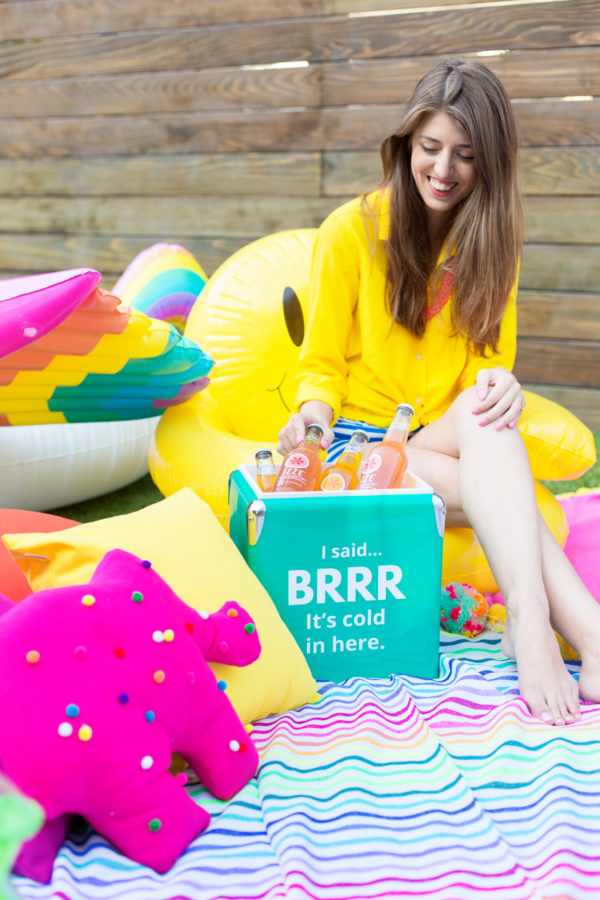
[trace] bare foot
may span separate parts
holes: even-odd
[[[542,612],[530,609],[520,610],[518,616],[508,608],[506,625],[501,644],[502,651],[517,662],[520,693],[534,716],[549,724],[564,725],[580,718],[577,684],[565,667],[555,635],[546,615]],[[600,696],[600,665],[595,668],[595,684]]]

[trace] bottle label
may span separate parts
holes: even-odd
[[[305,454],[301,453],[295,453],[290,456],[286,459],[284,464],[286,469],[304,469],[308,468],[309,464],[309,459]]]
[[[369,456],[365,462],[363,469],[363,474],[368,474],[376,472],[381,466],[382,462],[381,456],[374,450]]]
[[[334,492],[339,491],[343,491],[345,488],[345,483],[343,477],[337,473],[331,473],[325,477],[321,485],[321,490]]]

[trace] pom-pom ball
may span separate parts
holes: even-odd
[[[455,582],[443,586],[441,594],[441,626],[446,631],[463,635],[470,638],[482,632],[486,626],[488,614],[488,603],[484,595],[468,584]]]

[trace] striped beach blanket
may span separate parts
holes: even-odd
[[[229,803],[217,801],[198,786],[188,788],[212,815],[211,827],[192,844],[167,875],[160,876],[121,855],[86,825],[72,832],[56,859],[52,884],[43,886],[17,877],[12,882],[22,900],[182,900],[373,900],[377,898],[431,898],[437,900],[550,900],[600,897],[600,707],[585,704],[581,721],[564,728],[552,728],[531,717],[518,694],[515,665],[502,654],[497,634],[485,633],[474,640],[443,634],[440,677],[436,681],[400,676],[383,679],[352,678],[341,684],[322,682],[320,702],[257,722],[253,734],[261,759],[259,775]],[[569,663],[575,678],[579,663]]]

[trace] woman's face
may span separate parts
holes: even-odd
[[[445,112],[436,112],[426,117],[416,129],[411,140],[411,170],[416,185],[428,211],[430,223],[441,224],[449,218],[451,212],[472,190],[476,181],[476,170],[472,147],[466,134],[458,124]]]

